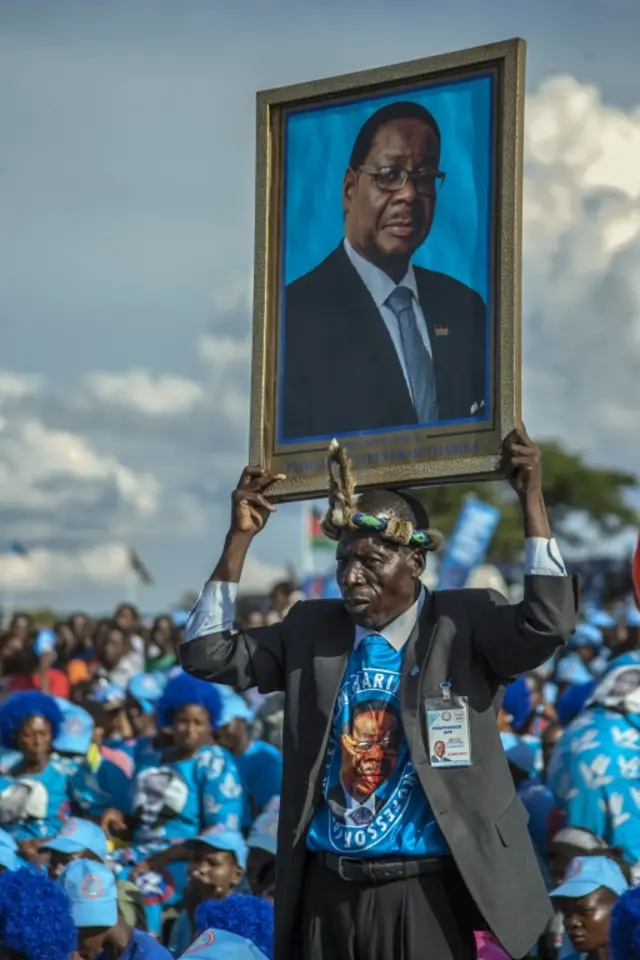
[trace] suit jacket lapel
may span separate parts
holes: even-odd
[[[303,836],[320,801],[326,752],[333,723],[335,704],[355,636],[355,626],[339,601],[334,607],[331,617],[322,618],[322,633],[315,638],[312,666],[315,684],[318,722],[317,729],[305,731],[305,735],[311,738],[310,747],[314,757],[310,774],[308,788],[301,818],[294,837],[294,844]]]

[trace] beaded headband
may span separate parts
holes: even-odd
[[[327,461],[329,508],[321,524],[324,533],[329,539],[337,541],[342,531],[347,528],[372,531],[378,533],[382,538],[401,545],[420,547],[428,551],[434,551],[441,545],[443,538],[439,531],[415,529],[411,522],[394,516],[376,516],[358,510],[358,499],[355,494],[355,483],[352,472],[352,465],[340,443],[334,438],[329,447]]]

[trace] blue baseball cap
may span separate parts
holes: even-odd
[[[575,685],[589,683],[592,679],[590,672],[577,654],[570,654],[559,662],[556,672],[556,679],[558,683]]]
[[[186,624],[188,620],[190,615],[190,611],[179,609],[173,611],[171,615],[172,622],[173,626],[179,629],[183,628]]]
[[[257,817],[252,826],[247,842],[248,848],[258,848],[264,850],[274,856],[276,855],[277,845],[277,836],[279,816],[278,812],[264,812]]]
[[[591,612],[587,620],[588,624],[602,630],[607,629],[614,629],[617,625],[617,620],[600,608]]]
[[[127,691],[128,695],[138,702],[144,713],[149,714],[153,713],[157,702],[161,698],[163,691],[162,687],[155,675],[146,673],[142,673],[132,677],[128,684]]]
[[[81,859],[73,861],[66,866],[60,875],[59,882],[70,902],[72,917],[77,928],[91,927],[110,928],[116,924],[118,915],[116,879],[110,869],[101,863]]]
[[[63,720],[57,735],[52,744],[54,750],[63,753],[79,756],[85,756],[92,745],[94,726],[93,720],[86,710],[62,698],[56,697],[55,699],[63,716]]]
[[[208,828],[193,839],[192,843],[200,842],[218,850],[228,851],[233,854],[238,865],[242,870],[246,870],[247,846],[241,833],[220,824]]]
[[[196,939],[182,956],[186,960],[269,960],[266,956],[252,941],[229,932],[211,929],[207,929]]]
[[[591,647],[598,648],[602,646],[604,642],[602,631],[597,627],[589,623],[579,624],[574,633],[569,639],[567,643],[568,647]]]
[[[616,862],[606,857],[595,856],[593,857],[577,857],[573,859],[569,866],[561,885],[549,895],[554,898],[567,898],[576,899],[586,896],[603,887],[608,889],[620,897],[629,887],[627,882],[620,868]]]
[[[235,719],[240,719],[244,720],[248,723],[252,723],[254,718],[254,714],[244,699],[234,692],[221,691],[222,704],[220,718],[218,722],[218,727],[225,726]]]
[[[0,828],[0,847],[4,847],[8,848],[13,851],[17,851],[17,844],[14,838],[4,830]]]
[[[87,850],[104,862],[108,854],[108,843],[106,835],[98,825],[88,820],[77,818],[71,818],[65,822],[57,836],[44,845],[43,848],[64,854],[74,854]]]
[[[625,624],[627,628],[633,628],[640,627],[640,610],[633,604],[627,607],[625,614]]]
[[[531,745],[518,738],[516,743],[505,749],[507,761],[529,776],[532,776],[536,768],[536,751]]]
[[[94,702],[102,704],[108,708],[118,707],[124,703],[126,696],[123,688],[113,683],[101,683],[92,689],[89,699]]]
[[[12,872],[18,870],[22,865],[20,858],[17,855],[15,851],[4,845],[0,845],[0,867]]]

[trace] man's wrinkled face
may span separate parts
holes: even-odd
[[[417,551],[390,543],[377,536],[361,532],[348,530],[341,535],[337,551],[337,581],[347,611],[356,623],[366,628],[381,629],[410,607],[416,599],[416,581],[424,569],[424,557]]]
[[[343,187],[343,206],[345,213],[345,233],[352,246],[366,259],[382,267],[389,259],[400,258],[408,259],[426,239],[432,225],[435,209],[435,188],[431,196],[417,190],[411,178],[398,190],[392,191],[381,189],[376,180],[376,174],[350,169],[346,172]],[[378,177],[390,177],[399,169],[415,173],[419,171],[437,171],[440,157],[440,143],[434,131],[422,120],[408,118],[389,122],[379,128],[363,165],[367,170],[377,171]]]
[[[342,750],[342,761],[341,778],[345,787],[353,798],[362,802],[392,776],[398,759],[399,735],[399,727],[397,718],[393,713],[382,709],[371,709],[357,715],[352,726],[351,735],[343,734],[341,738]]]
[[[437,757],[440,758],[444,757],[446,749],[445,743],[442,741],[437,741],[434,746],[434,752]]]

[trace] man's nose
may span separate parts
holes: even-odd
[[[356,563],[350,563],[344,572],[343,577],[343,581],[346,586],[355,586],[362,582],[361,569],[360,565]]]
[[[395,192],[395,197],[396,201],[401,201],[407,203],[413,203],[417,197],[417,192],[413,181],[411,177],[407,177],[407,180],[403,187]]]

